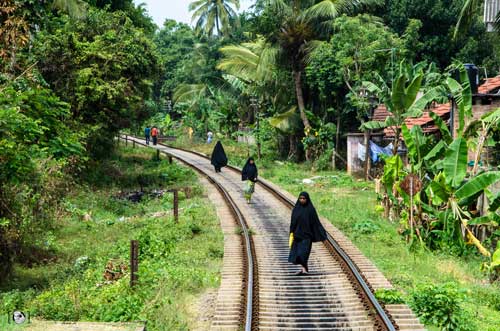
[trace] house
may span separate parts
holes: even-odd
[[[459,119],[456,113],[456,104],[452,102],[442,104],[434,103],[425,111],[421,117],[415,118],[407,118],[405,121],[406,126],[410,128],[416,125],[420,126],[425,134],[434,135],[439,139],[441,135],[439,129],[435,124],[429,113],[433,112],[443,119],[450,129],[455,138],[457,135],[457,129],[459,125]],[[466,119],[466,127],[473,121],[478,119],[485,114],[494,110],[500,108],[500,76],[486,79],[477,89],[477,92],[473,94],[473,115],[472,119]],[[357,151],[359,148],[359,143],[362,143],[362,134],[354,134],[348,134],[348,172],[353,174],[362,171],[362,162],[356,159]],[[393,140],[395,136],[395,127],[387,127],[383,131],[373,133],[379,141],[381,140],[386,142],[386,144]],[[375,110],[371,120],[384,122],[387,117],[391,115],[383,104],[380,104]],[[497,164],[500,162],[498,154],[492,161]],[[473,154],[469,153],[469,160],[473,160]]]
[[[415,118],[408,118],[404,121],[408,128],[416,125],[420,126],[425,134],[433,134],[440,138],[440,131],[428,113],[433,112],[442,118],[448,126],[454,137],[457,137],[457,129],[459,125],[459,119],[456,113],[456,104],[453,102],[442,104],[433,104],[425,111],[421,117]],[[481,118],[485,114],[494,110],[500,108],[500,76],[486,79],[477,89],[477,92],[473,94],[472,118],[466,119],[466,128],[471,122]],[[384,105],[379,105],[375,110],[372,120],[383,122],[390,114]],[[384,128],[384,140],[390,141],[394,139],[395,131],[394,127]]]

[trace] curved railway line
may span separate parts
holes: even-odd
[[[229,211],[231,220],[221,220],[225,237],[224,265],[215,314],[211,326],[211,330],[258,330],[267,331],[322,330],[355,331],[382,330],[386,331],[401,330],[425,330],[406,305],[381,305],[373,294],[375,289],[393,287],[371,262],[338,230],[328,222],[322,221],[328,233],[328,241],[314,244],[309,264],[310,273],[307,277],[294,275],[300,268],[288,263],[288,232],[290,212],[294,205],[293,197],[265,180],[259,179],[251,205],[245,202],[241,189],[241,171],[234,167],[225,167],[222,173],[215,173],[208,157],[202,154],[160,144],[153,147],[191,167],[204,176],[215,186]],[[145,146],[144,140],[124,135],[123,139]],[[235,235],[235,228],[240,235]]]

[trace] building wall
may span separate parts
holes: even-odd
[[[347,173],[351,175],[363,175],[364,169],[364,165],[362,161],[358,157],[358,144],[363,144],[364,137],[362,134],[358,134],[354,135],[348,134],[347,139]]]
[[[470,119],[466,119],[465,124],[465,128],[472,122],[481,118],[485,114],[497,109],[500,108],[500,98],[495,98],[497,99],[492,100],[491,104],[485,105],[481,105],[481,100],[476,100],[476,104],[473,107],[473,117]],[[455,138],[457,135],[457,130],[459,123],[458,114],[455,114],[454,119],[454,131],[453,133]],[[469,149],[468,157],[468,161],[473,161],[475,157],[475,152]],[[482,153],[485,154],[482,158],[487,157],[486,153]]]
[[[487,105],[482,105],[480,104],[480,100],[476,100],[477,104],[473,105],[473,115],[472,119],[466,119],[465,124],[466,128],[472,121],[479,119],[485,114],[492,111],[497,109],[500,108],[500,98],[492,100],[491,104]],[[459,119],[455,108],[454,125],[454,137],[458,136],[457,135],[457,129],[459,125]]]

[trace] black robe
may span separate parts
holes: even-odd
[[[301,192],[299,196],[305,196],[308,202],[303,206],[298,199],[292,212],[290,229],[290,233],[294,233],[294,240],[291,247],[288,262],[295,264],[299,264],[303,266],[308,270],[308,261],[312,246],[312,242],[323,241],[327,239],[326,232],[320,221],[316,211],[307,192]]]
[[[217,170],[227,165],[228,160],[223,147],[220,141],[218,141],[215,146],[212,153],[211,158],[211,164],[214,165],[215,169]]]
[[[249,180],[256,182],[257,180],[258,175],[258,171],[256,166],[255,163],[251,164],[249,160],[254,160],[251,156],[247,161],[245,165],[242,170],[242,181]]]

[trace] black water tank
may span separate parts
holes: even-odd
[[[467,72],[469,78],[471,89],[472,94],[477,94],[478,90],[479,82],[479,69],[473,64],[464,64],[465,69]],[[460,78],[460,74],[458,69],[457,69],[452,74],[453,78],[459,82],[461,82]]]
[[[472,94],[476,94],[478,93],[479,79],[479,71],[478,67],[473,64],[464,64],[464,66],[468,74],[469,80],[470,80],[471,90]]]

